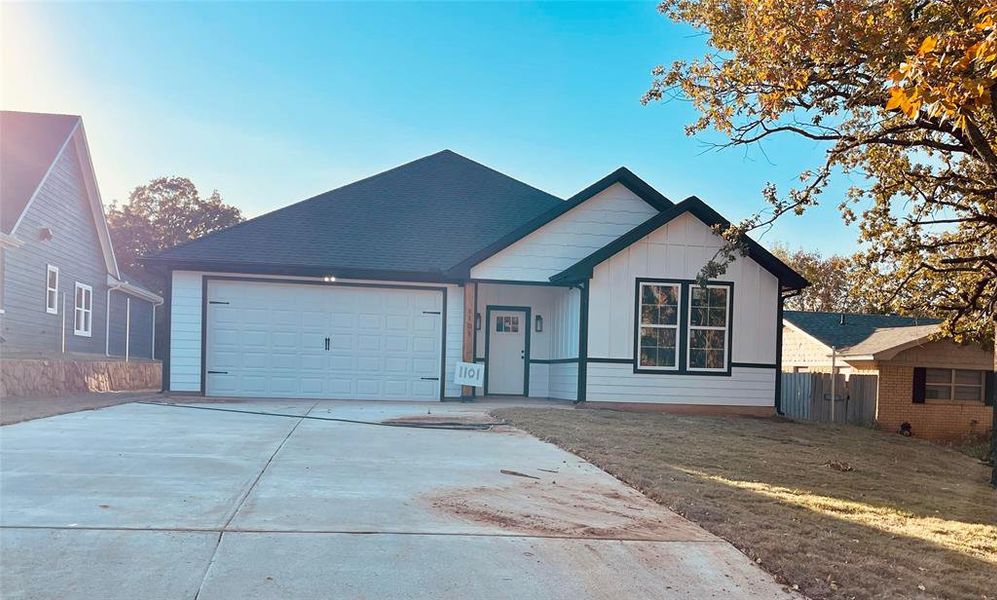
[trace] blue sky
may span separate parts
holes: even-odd
[[[736,149],[716,153],[704,145],[718,134],[686,138],[683,128],[695,115],[684,102],[640,106],[652,66],[703,53],[704,36],[659,16],[653,3],[479,3],[173,4],[5,4],[0,7],[0,106],[6,109],[82,114],[105,202],[124,199],[132,188],[158,175],[188,175],[205,193],[215,189],[251,217],[447,147],[564,198],[624,164],[675,201],[695,193],[732,220],[746,217],[763,206],[759,190],[770,181],[782,187],[792,184],[801,169],[820,164],[822,147],[790,138],[767,143],[765,151]],[[767,246],[776,241],[828,253],[853,251],[857,231],[842,224],[835,207],[846,182],[840,182],[822,207],[800,218],[790,217],[760,239]]]

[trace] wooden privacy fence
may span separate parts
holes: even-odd
[[[839,374],[834,376],[834,397],[832,401],[832,375],[828,373],[782,373],[781,406],[784,415],[791,418],[819,422],[832,422],[832,402],[835,423],[845,423],[870,426],[875,423],[878,375],[851,375],[847,377]]]

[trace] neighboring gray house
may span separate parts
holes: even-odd
[[[116,264],[81,118],[77,116],[0,111],[0,302],[0,352],[6,357],[106,356],[153,359],[155,307],[163,302],[160,296],[123,280]]]

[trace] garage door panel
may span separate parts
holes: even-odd
[[[209,281],[209,299],[229,303],[208,305],[207,369],[226,371],[230,374],[209,373],[206,385],[209,394],[285,397],[427,399],[438,399],[439,385],[439,378],[442,344],[442,295],[439,291],[251,282]],[[330,350],[325,350],[325,338],[330,339]]]

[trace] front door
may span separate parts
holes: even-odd
[[[488,394],[527,395],[526,386],[526,378],[528,326],[528,314],[526,309],[494,309],[487,311],[489,315],[488,334],[488,355],[486,372]]]

